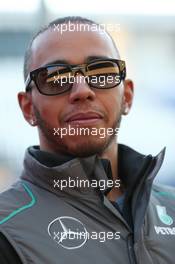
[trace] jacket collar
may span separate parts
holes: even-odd
[[[110,161],[106,159],[101,159],[94,155],[87,158],[78,158],[71,156],[67,156],[51,154],[43,151],[39,151],[39,147],[34,146],[27,149],[25,154],[24,163],[24,170],[22,174],[21,178],[29,181],[54,193],[60,192],[59,188],[54,188],[54,183],[61,179],[68,180],[68,178],[75,179],[87,180],[96,179],[97,181],[102,180],[107,181],[108,179],[112,179],[112,175],[111,170]],[[142,185],[141,182],[145,182],[149,176],[152,170],[156,167],[155,173],[151,176],[153,180],[162,164],[162,163],[165,150],[162,150],[155,158],[150,155],[146,156],[139,153],[127,146],[119,144],[118,149],[118,163],[119,177],[126,187],[127,193],[127,200],[132,196],[133,190],[137,188],[137,186]],[[89,188],[81,188],[76,188],[76,191],[69,188],[66,188],[64,191],[72,195],[73,195],[79,192],[83,194],[83,191],[88,192],[88,189],[91,193],[93,191]],[[145,176],[146,170],[152,165],[147,176]],[[110,191],[105,187],[104,192]],[[162,162],[158,162],[161,160]]]
[[[154,180],[163,162],[165,153],[165,147],[157,156],[153,157],[152,155],[145,156],[121,144],[119,152],[119,171],[121,180],[125,183],[126,187],[126,193],[125,197],[123,215],[125,219],[126,219],[128,223],[134,230],[136,241],[138,238],[140,233],[138,232],[143,224],[144,218],[149,202],[152,186]]]

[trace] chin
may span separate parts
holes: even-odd
[[[67,147],[66,147],[69,153],[78,157],[86,157],[101,153],[105,150],[109,143],[109,139],[105,138],[101,138],[91,137],[90,138],[86,137],[83,138],[81,137],[73,138],[69,140],[68,139],[66,143]]]

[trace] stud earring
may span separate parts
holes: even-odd
[[[123,112],[124,115],[127,115],[129,111],[129,108],[127,107],[126,106]]]
[[[32,119],[31,119],[30,123],[33,127],[35,125],[35,121]]]

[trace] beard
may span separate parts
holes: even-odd
[[[110,145],[116,138],[116,134],[114,133],[111,135],[106,135],[103,139],[98,136],[91,135],[91,136],[86,135],[76,136],[78,135],[70,136],[70,135],[63,137],[57,136],[59,135],[54,135],[54,129],[53,125],[52,125],[42,117],[39,111],[35,105],[34,107],[34,111],[36,120],[40,135],[43,137],[49,150],[48,151],[56,153],[56,154],[71,155],[82,158],[94,155],[102,155],[103,153]],[[112,128],[114,132],[116,128],[119,129],[122,117],[122,111],[120,111],[118,117],[113,123],[111,127]]]

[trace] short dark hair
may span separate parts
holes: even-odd
[[[99,24],[95,22],[94,21],[83,17],[77,16],[67,16],[65,17],[59,18],[52,21],[50,23],[43,27],[36,33],[34,35],[30,41],[28,46],[25,52],[24,59],[24,64],[23,68],[24,80],[26,80],[29,70],[30,61],[31,59],[31,55],[32,51],[31,50],[33,42],[39,35],[46,31],[50,28],[54,26],[55,25],[62,24],[75,23],[79,23],[86,24],[95,25],[99,26]],[[108,32],[107,33],[110,37],[116,49],[116,46],[112,38]]]

